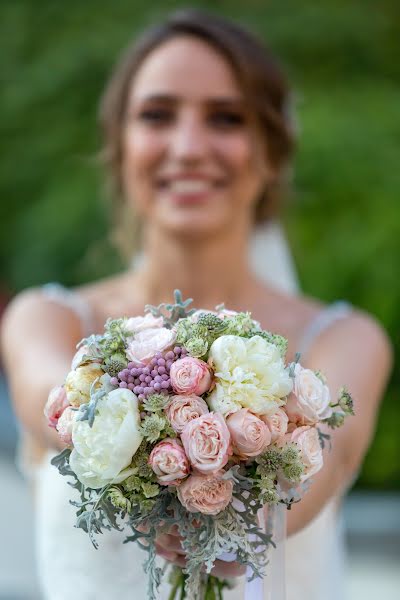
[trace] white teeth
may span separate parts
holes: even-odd
[[[189,194],[194,193],[198,193],[208,191],[211,187],[211,183],[203,180],[177,180],[169,182],[169,187],[172,192],[184,194],[183,193]]]

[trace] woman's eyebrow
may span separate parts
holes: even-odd
[[[197,101],[213,107],[225,107],[241,109],[245,104],[243,97],[223,96],[207,96]],[[182,97],[177,95],[165,93],[155,93],[153,94],[140,96],[133,98],[134,102],[143,103],[165,103],[176,104],[182,101]]]

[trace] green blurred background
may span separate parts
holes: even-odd
[[[342,297],[373,314],[384,324],[400,354],[400,280],[397,267],[400,257],[400,4],[395,0],[327,0],[323,2],[288,0],[234,2],[233,0],[190,3],[229,16],[257,31],[281,58],[293,85],[300,138],[294,173],[294,196],[283,216],[304,291],[328,302]],[[94,159],[100,144],[96,118],[98,99],[117,55],[135,33],[170,10],[187,4],[180,2],[142,2],[130,0],[58,0],[3,0],[0,9],[0,51],[3,79],[0,106],[2,124],[0,174],[0,283],[6,297],[25,287],[55,280],[71,285],[106,275],[121,265],[109,241],[108,211],[102,190],[102,177]],[[358,487],[379,490],[400,490],[400,452],[398,387],[400,375],[395,369],[381,412],[376,436],[357,483]]]

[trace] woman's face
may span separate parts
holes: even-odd
[[[261,145],[246,109],[246,102],[230,66],[222,56],[206,43],[189,36],[179,36],[166,42],[151,52],[141,65],[132,83],[127,112],[127,119],[124,133],[122,175],[125,193],[140,215],[147,222],[176,234],[195,237],[219,233],[244,219],[248,222],[254,203],[268,176],[268,169],[262,157]]]

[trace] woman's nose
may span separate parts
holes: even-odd
[[[195,162],[201,160],[206,156],[208,149],[208,138],[206,129],[204,124],[198,116],[193,114],[187,114],[181,116],[173,130],[170,145],[170,151],[175,159],[185,162]]]

